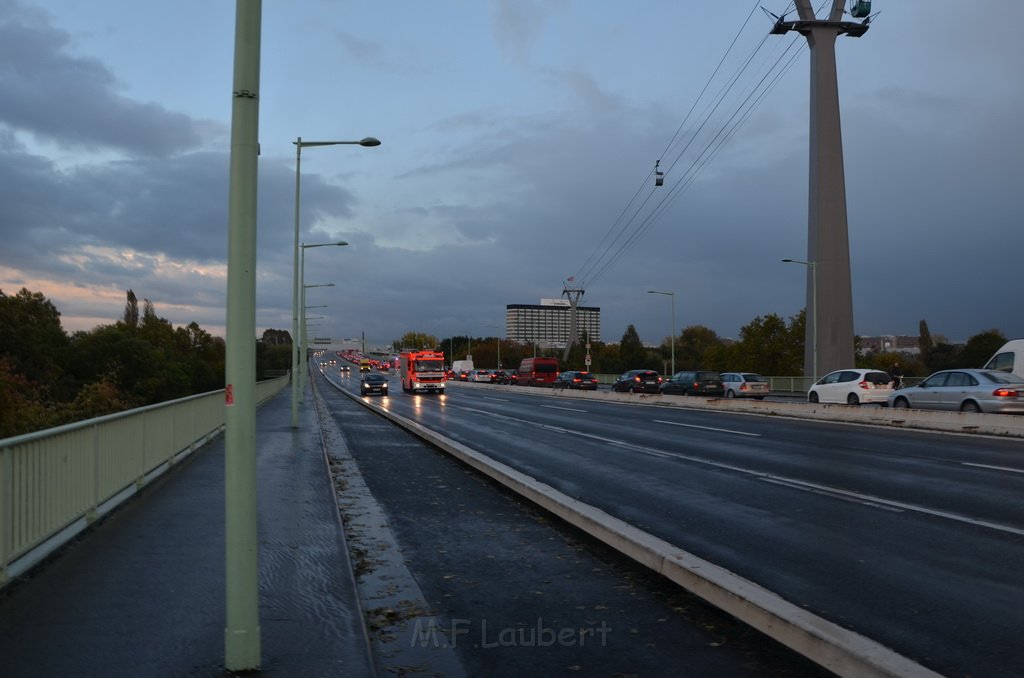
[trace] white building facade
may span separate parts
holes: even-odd
[[[510,304],[506,306],[506,339],[522,343],[537,343],[552,347],[564,347],[569,340],[571,328],[571,306],[567,300],[557,299],[541,299],[541,304]],[[592,341],[601,342],[600,307],[577,306],[577,324],[578,334],[582,338],[584,334]]]

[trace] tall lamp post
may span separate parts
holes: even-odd
[[[672,333],[670,345],[671,357],[671,373],[675,375],[675,369],[674,350],[676,334],[675,311],[675,293],[671,292],[650,290],[646,293],[663,295],[671,297],[671,311]]]
[[[811,280],[811,303],[812,341],[810,366],[812,375],[812,384],[817,382],[818,366],[817,307],[817,264],[813,261],[806,261],[787,258],[780,260],[784,263],[792,263],[804,265],[809,269]],[[805,374],[807,371],[807,352],[805,349]]]
[[[296,340],[299,332],[299,326],[300,278],[299,274],[300,230],[300,189],[301,167],[301,149],[307,147],[341,145],[357,145],[367,147],[378,147],[381,143],[377,138],[367,137],[358,141],[304,141],[299,136],[294,143],[296,147],[296,176],[295,183],[293,281],[292,318],[293,358],[292,362],[291,423],[292,428],[296,428],[298,424],[297,407],[300,393],[296,377],[299,369],[299,347]]]
[[[292,376],[293,397],[292,404],[292,424],[293,428],[297,426],[297,403],[304,402],[305,375],[305,344],[304,339],[305,329],[304,325],[300,325],[293,333],[293,343],[294,351]],[[339,241],[331,243],[300,244],[299,249],[301,256],[298,269],[298,276],[300,285],[304,285],[304,259],[306,249],[322,247],[341,247],[348,246],[347,241]],[[302,287],[302,297],[300,305],[305,308],[304,289]],[[298,359],[301,351],[303,367],[300,370]],[[305,315],[303,311],[299,318]]]
[[[260,670],[259,582],[257,508],[256,409],[256,362],[255,358],[257,241],[257,197],[259,145],[260,59],[262,3],[256,0],[252,2],[237,2],[234,47],[234,67],[228,207],[228,245],[225,366],[225,470],[224,489],[225,597],[224,656],[225,668],[232,673]]]
[[[306,341],[305,290],[309,288],[318,287],[334,287],[335,283],[317,284],[307,285],[303,283],[300,303],[301,317],[299,336],[299,346],[302,356],[302,360],[301,367],[298,372],[299,392],[299,402],[304,402],[304,393],[306,382],[306,373],[307,369],[306,358]]]

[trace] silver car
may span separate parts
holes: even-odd
[[[764,399],[770,392],[770,385],[764,377],[758,374],[746,372],[725,372],[720,375],[722,380],[726,398],[752,397],[758,399]]]
[[[888,397],[888,403],[896,408],[932,409],[949,411],[1024,414],[1024,378],[1014,374],[1000,371],[980,369],[957,369],[936,372],[916,386],[896,390]]]

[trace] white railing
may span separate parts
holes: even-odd
[[[0,587],[30,568],[159,475],[223,430],[225,422],[224,391],[220,390],[0,440]],[[257,383],[257,402],[262,402],[279,391],[288,381],[287,376]]]

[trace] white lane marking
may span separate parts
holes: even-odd
[[[811,492],[817,494],[845,501],[849,501],[884,510],[901,513],[905,511],[899,508],[887,506],[871,500],[854,498],[829,490],[807,487],[789,480],[772,478],[759,478],[764,481],[793,489]]]
[[[550,409],[569,411],[573,412],[586,413],[588,410],[574,408],[564,407],[545,405],[540,405],[540,407]]]
[[[1024,469],[1015,468],[992,465],[966,462],[961,462],[961,465],[973,467],[1017,473],[1024,473]]]
[[[924,514],[1017,535],[1024,536],[1024,529],[984,520],[976,519],[958,514],[860,493],[829,486],[776,475],[739,466],[675,452],[668,452],[605,437],[555,426],[533,422],[473,408],[458,407],[490,416],[526,424],[553,431],[596,440],[618,447],[628,449],[659,458],[675,458],[721,469],[733,471],[767,481],[790,486],[794,489],[803,489],[855,501],[867,505],[877,504],[879,508],[895,509]]]
[[[1024,536],[1024,529],[984,520],[976,519],[946,511],[938,510],[898,501],[885,499],[871,495],[863,494],[842,489],[793,479],[786,479],[786,484],[792,484],[802,486],[806,488],[823,490],[859,501],[876,502],[884,506],[893,507],[907,511],[916,512],[992,529],[1017,535]]]
[[[490,400],[500,402],[509,402],[510,400],[511,399],[492,397],[494,396],[481,396],[481,399],[488,400]]]
[[[710,431],[755,437],[762,437],[761,434],[747,432],[713,427],[688,424],[677,422],[662,420],[652,420],[656,423]]]

